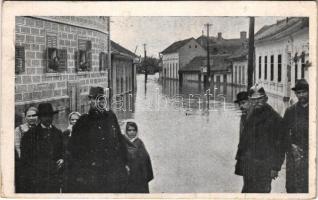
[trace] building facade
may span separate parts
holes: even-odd
[[[162,58],[162,71],[160,76],[165,79],[174,79],[178,80],[179,78],[179,70],[181,69],[193,59],[194,57],[207,55],[206,54],[206,52],[194,38],[189,38],[189,39],[178,41],[172,44],[160,53],[160,57]]]
[[[247,74],[248,68],[248,54],[247,50],[242,50],[242,51],[234,55],[229,57],[230,62],[231,60],[232,66],[232,74],[231,76],[232,80],[231,84],[234,86],[245,87],[247,87],[247,82],[248,72]]]
[[[111,86],[112,90],[112,98],[116,100],[116,96],[124,95],[125,94],[130,93],[134,93],[135,92],[137,87],[136,84],[137,84],[136,79],[136,60],[137,56],[133,53],[127,49],[118,44],[113,41],[111,41],[111,62],[112,74],[111,76],[112,82]]]
[[[291,88],[295,85],[296,80],[302,78],[308,79],[309,48],[309,27],[308,18],[292,17],[279,21],[275,24],[269,26],[265,26],[256,33],[255,38],[255,81],[263,85],[268,94],[274,96],[281,98],[287,101],[291,98],[294,98],[294,94],[291,92]]]
[[[43,102],[49,102],[53,104],[56,109],[73,111],[86,112],[88,108],[87,96],[89,91],[89,87],[96,85],[101,86],[105,88],[109,86],[108,70],[110,65],[109,17],[81,17],[69,16],[39,17],[22,16],[16,18],[15,51],[15,104],[16,114],[20,115],[28,106],[37,104]]]

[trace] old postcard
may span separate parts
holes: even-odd
[[[185,198],[255,198],[308,199],[316,196],[316,158],[317,12],[315,2],[223,2],[4,2],[3,7],[2,23],[1,112],[1,187],[3,197],[25,198],[161,198],[168,199]]]

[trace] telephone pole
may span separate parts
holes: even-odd
[[[203,25],[207,27],[207,77],[206,77],[204,82],[206,89],[207,87],[210,88],[210,52],[209,37],[209,30],[211,25],[212,27],[212,24],[208,23],[207,24]]]
[[[145,83],[147,83],[147,72],[148,74],[147,69],[146,63],[147,65],[146,60],[147,55],[146,50],[146,43],[143,44],[144,48],[144,62],[143,62],[145,73]]]
[[[250,17],[249,26],[249,39],[248,56],[248,79],[247,90],[248,90],[252,87],[253,83],[253,79],[254,63],[254,27],[255,19],[254,17]]]

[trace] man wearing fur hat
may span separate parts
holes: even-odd
[[[301,79],[296,82],[294,89],[292,88],[296,95],[298,102],[287,109],[284,115],[285,136],[286,152],[286,189],[288,193],[308,193],[308,155],[309,147],[308,149],[309,137],[309,116],[308,112],[309,108],[309,85],[305,79]]]
[[[280,139],[282,135],[280,131],[281,127],[282,119],[278,113],[269,105],[267,103],[268,98],[264,89],[257,84],[250,89],[249,94],[250,107],[247,116],[243,132],[244,131],[245,136],[242,140],[241,145],[241,157],[244,163],[243,170],[243,177],[244,185],[242,191],[244,193],[269,193],[271,190],[271,183],[272,179],[276,179],[281,166],[281,163],[284,158],[284,154],[280,151]]]
[[[73,128],[72,136],[69,142],[69,150],[72,156],[71,171],[69,187],[69,192],[84,193],[124,193],[128,178],[127,155],[126,141],[121,132],[116,115],[112,111],[107,109],[107,105],[103,87],[90,87],[89,98],[90,109],[88,113],[81,116]]]
[[[63,158],[63,141],[62,132],[52,124],[53,119],[53,115],[57,113],[57,111],[53,111],[53,106],[49,103],[41,103],[38,107],[38,115],[40,122],[37,126],[29,130],[22,139],[21,144],[21,159],[23,171],[25,179],[25,191],[20,191],[26,193],[60,193],[62,169],[64,161]]]

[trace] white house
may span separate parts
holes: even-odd
[[[263,85],[268,94],[279,98],[283,98],[283,100],[287,101],[291,98],[295,98],[291,89],[294,85],[296,80],[302,78],[308,79],[308,68],[307,68],[309,61],[309,19],[304,17],[292,17],[281,20],[276,22],[278,23],[262,27],[255,35],[255,82],[260,83]]]
[[[198,56],[202,56],[206,55],[206,52],[197,41],[193,38],[188,39],[175,42],[168,47],[160,53],[162,58],[162,72],[161,77],[167,79],[179,79],[179,69],[183,68],[183,67],[191,61],[194,57]]]

